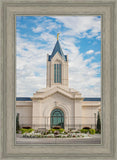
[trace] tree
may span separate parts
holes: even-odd
[[[97,131],[101,132],[101,126],[100,115],[98,111],[97,122]]]
[[[18,132],[20,128],[19,123],[19,114],[17,114],[16,117],[16,132]]]

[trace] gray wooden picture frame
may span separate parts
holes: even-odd
[[[12,159],[26,159],[30,160],[43,159],[58,159],[62,160],[69,159],[98,159],[102,160],[106,159],[113,160],[117,159],[117,150],[116,146],[117,142],[116,130],[117,126],[117,118],[116,114],[117,108],[117,89],[116,91],[117,84],[116,80],[117,72],[116,46],[117,38],[117,32],[116,34],[117,26],[116,24],[117,20],[116,16],[117,12],[117,0],[43,0],[45,1],[39,0],[0,0],[1,21],[0,28],[1,28],[0,35],[0,75],[1,73],[0,80],[0,105],[0,158],[1,160]],[[101,81],[102,91],[101,99],[102,107],[102,125],[102,143],[99,145],[62,145],[21,145],[17,145],[15,142],[15,121],[16,85],[15,75],[16,71],[16,63],[15,40],[15,19],[16,15],[81,15],[101,15],[102,23],[102,42],[101,73],[102,83]]]

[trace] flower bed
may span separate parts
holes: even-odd
[[[26,132],[21,132],[23,133],[23,137],[28,138],[86,138],[90,137],[90,134],[95,134],[95,130],[94,129],[90,129],[87,133],[87,131],[82,129],[81,131],[75,130],[70,130],[66,131],[63,129],[54,129],[43,131],[39,131],[39,132],[35,130],[35,131],[32,129],[31,128],[28,132],[26,129]]]
[[[56,134],[58,135],[54,134],[50,134],[44,135],[40,133],[25,133],[24,132],[23,137],[27,138],[25,137],[30,138],[80,138],[87,137],[88,139],[89,135],[80,133],[81,134],[77,133],[73,133],[69,134],[71,133],[65,134]]]

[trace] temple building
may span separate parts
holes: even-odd
[[[19,121],[20,127],[30,127],[36,129],[49,129],[58,126],[67,130],[68,129],[80,129],[84,127],[94,128],[96,127],[97,119],[97,115],[101,108],[101,99],[99,98],[92,98],[82,97],[82,94],[78,91],[72,88],[69,88],[69,62],[68,55],[65,55],[63,52],[59,42],[58,35],[57,37],[57,41],[51,55],[47,55],[47,69],[46,84],[46,88],[38,90],[33,95],[33,97],[17,97],[16,100],[16,112],[19,116]]]

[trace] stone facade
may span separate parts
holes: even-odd
[[[29,126],[35,129],[49,129],[57,125],[63,127],[61,128],[70,129],[79,129],[85,127],[95,128],[97,120],[97,114],[101,107],[101,103],[99,98],[86,98],[82,97],[81,93],[73,89],[68,87],[68,55],[64,55],[60,46],[60,44],[58,40],[57,41],[53,51],[51,55],[47,55],[47,77],[46,81],[47,87],[43,89],[41,89],[35,93],[34,92],[33,97],[32,97],[27,100],[27,98],[21,99],[23,100],[17,98],[16,107],[16,113],[19,113],[19,117],[20,117],[19,121],[21,126]]]

